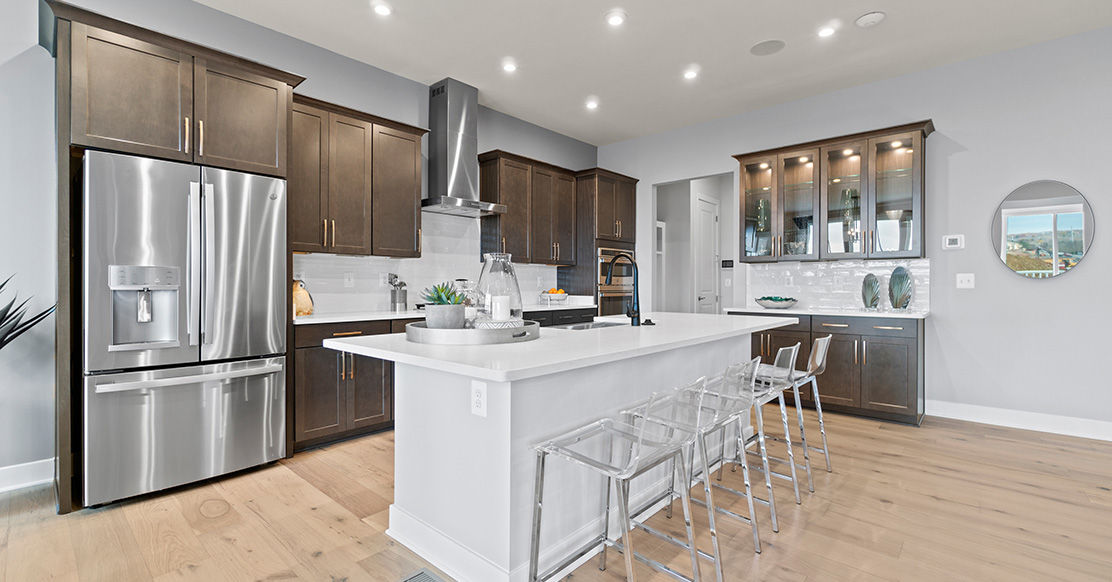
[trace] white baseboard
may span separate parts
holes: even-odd
[[[54,458],[50,458],[0,468],[0,493],[52,481],[54,476]]]
[[[1112,441],[1112,422],[984,406],[927,399],[925,406],[926,415],[990,424],[994,425],[1108,441]]]

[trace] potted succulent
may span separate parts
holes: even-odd
[[[449,282],[444,282],[425,289],[423,297],[427,303],[424,308],[426,315],[426,326],[431,329],[462,329],[465,325],[465,308],[463,294],[457,291],[453,284]]]
[[[27,313],[27,304],[31,298],[26,299],[17,305],[17,298],[13,297],[11,301],[0,307],[0,348],[2,348],[43,320],[54,311],[56,306],[51,307],[24,320],[23,318]],[[14,275],[0,283],[0,293],[14,276]]]

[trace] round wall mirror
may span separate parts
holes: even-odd
[[[1094,234],[1094,218],[1090,205],[1081,193],[1069,185],[1058,181],[1044,180],[1027,183],[1011,192],[997,208],[992,225],[992,238],[996,254],[1009,269],[1022,276],[1038,279],[1055,277],[1075,268],[1084,257],[1092,242]]]

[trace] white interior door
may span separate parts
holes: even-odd
[[[700,197],[696,201],[692,237],[694,245],[695,287],[694,305],[696,313],[719,313],[718,269],[719,261],[719,202]]]

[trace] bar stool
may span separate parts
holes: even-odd
[[[801,373],[797,371],[793,383],[794,396],[798,415],[801,435],[804,435],[804,420],[798,390],[810,382],[822,441],[822,448],[812,446],[808,449],[823,453],[827,472],[832,472],[828,451],[827,440],[817,381],[817,377],[823,373],[825,369],[829,348],[832,338],[832,334],[816,339],[812,348],[806,372]]]
[[[685,490],[680,492],[684,514],[687,542],[668,537],[670,542],[689,550],[692,566],[692,577],[687,577],[659,562],[634,551],[630,534],[634,527],[645,527],[632,519],[650,507],[651,503],[631,515],[629,504],[629,485],[631,480],[664,463],[673,461],[688,482],[686,457],[695,434],[673,429],[663,425],[635,420],[663,399],[677,397],[692,401],[693,408],[676,408],[676,414],[698,414],[702,411],[701,400],[705,390],[705,378],[701,379],[666,396],[656,394],[637,408],[637,414],[624,415],[622,420],[604,418],[536,445],[537,457],[529,578],[530,582],[543,582],[601,545],[599,568],[605,571],[606,547],[613,547],[623,554],[628,581],[635,581],[632,559],[636,558],[651,567],[681,580],[699,581],[700,574],[691,521],[689,493]],[[602,533],[573,552],[558,564],[539,575],[539,553],[545,464],[547,455],[555,455],[599,473],[604,477],[605,497]],[[612,481],[616,493],[622,542],[610,541],[609,534],[610,486]]]
[[[708,556],[705,552],[697,551],[701,556],[712,560],[715,566],[717,579],[723,580],[722,562],[717,532],[716,512],[732,517],[751,527],[755,552],[760,554],[761,548],[747,461],[744,455],[739,457],[744,479],[745,492],[714,484],[709,479],[711,461],[706,437],[719,432],[736,423],[743,414],[747,415],[754,402],[754,385],[760,357],[752,361],[730,366],[723,375],[707,380],[702,395],[681,393],[655,403],[646,409],[629,410],[624,413],[677,430],[694,434],[687,457],[693,465],[686,472],[690,480],[684,481],[681,470],[680,486],[681,492],[702,481],[706,500],[691,499],[707,508],[713,554]],[[744,516],[715,504],[712,490],[716,488],[727,491],[747,499],[749,516]],[[671,516],[670,506],[676,495],[674,478],[668,490],[669,509],[667,516]],[[647,532],[666,539],[667,535],[643,525]],[[689,410],[696,405],[701,406],[702,412]],[[700,465],[694,466],[696,459]]]
[[[742,457],[741,450],[746,454],[759,455],[762,461],[762,468],[758,470],[763,472],[768,493],[768,501],[758,499],[756,501],[769,504],[774,533],[779,531],[777,518],[775,512],[775,501],[771,477],[792,481],[796,504],[801,504],[795,459],[791,438],[786,404],[783,396],[784,392],[793,386],[793,374],[798,353],[801,344],[797,344],[779,349],[772,366],[760,364],[755,383],[755,399],[753,407],[757,423],[757,430],[742,442],[737,455]],[[776,437],[765,437],[762,406],[774,400],[778,401],[785,438],[780,440],[784,443],[788,456],[787,460],[768,455],[766,441]],[[789,465],[790,475],[771,469],[769,460]],[[759,445],[759,452],[754,452],[747,450],[755,444]],[[809,473],[809,461],[805,453],[805,467]],[[741,436],[743,427],[739,419],[738,430]]]

